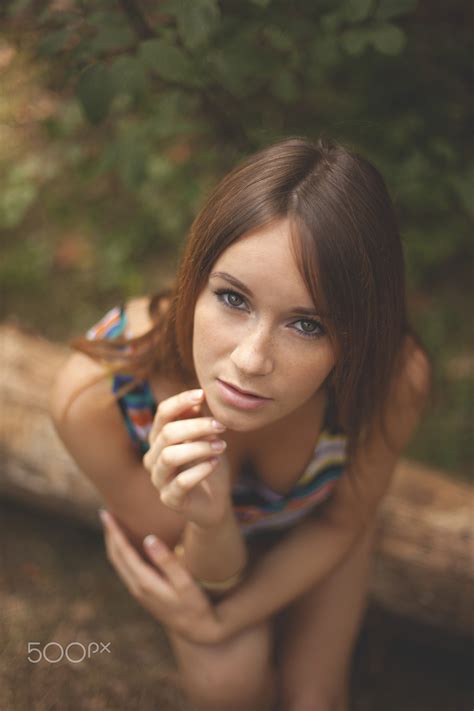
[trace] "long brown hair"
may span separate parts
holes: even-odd
[[[395,211],[382,175],[368,160],[338,143],[325,139],[315,142],[299,136],[288,138],[259,151],[242,162],[222,179],[207,200],[192,224],[182,255],[174,284],[171,288],[152,297],[149,308],[154,327],[139,338],[95,341],[82,338],[71,340],[70,346],[104,362],[107,373],[126,372],[137,379],[117,393],[118,398],[140,381],[157,372],[179,379],[186,387],[198,386],[192,358],[193,313],[196,301],[217,258],[235,240],[278,219],[289,218],[294,256],[305,285],[313,299],[337,354],[336,364],[327,383],[332,392],[339,419],[348,435],[349,457],[359,441],[369,436],[376,421],[383,421],[392,377],[402,365],[404,337],[409,333],[430,359],[407,317],[403,252]],[[164,296],[169,300],[168,310],[159,312]]]

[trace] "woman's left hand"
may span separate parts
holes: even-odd
[[[163,542],[155,537],[155,545],[147,545],[144,541],[144,548],[152,564],[147,564],[131,544],[116,520],[108,510],[103,519],[107,557],[133,597],[161,623],[189,641],[200,644],[216,644],[224,638],[222,625],[210,600],[178,558]]]

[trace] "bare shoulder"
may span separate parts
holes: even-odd
[[[390,487],[397,462],[418,427],[431,390],[432,372],[429,360],[424,352],[411,337],[407,337],[403,345],[402,365],[392,380],[387,401],[384,427],[381,422],[377,424],[369,440],[358,447],[344,474],[339,480],[328,508],[328,515],[340,525],[363,526],[374,517],[381,501]]]
[[[100,435],[113,445],[116,451],[129,452],[136,456],[115,397],[112,391],[110,378],[107,371],[101,363],[81,352],[73,352],[56,375],[50,391],[49,404],[49,411],[58,433],[69,448],[73,449],[83,441],[86,430],[92,439]],[[130,299],[125,305],[127,324],[127,336],[134,337],[142,335],[153,326],[148,313],[149,296]],[[161,379],[157,378],[150,383],[158,402],[166,396],[168,383],[161,384]]]
[[[56,423],[61,422],[69,406],[76,395],[81,397],[82,408],[88,406],[93,407],[98,403],[103,402],[110,390],[110,383],[105,369],[101,363],[81,352],[75,351],[67,359],[56,375],[50,394],[50,411]],[[139,336],[151,327],[151,321],[148,315],[149,296],[133,298],[125,304],[128,332],[130,336]]]
[[[137,455],[124,424],[122,415],[112,391],[110,380],[101,365],[81,353],[74,353],[56,377],[50,393],[49,411],[58,436],[83,472],[94,481],[118,476],[119,470],[132,471],[138,462]]]
[[[56,375],[50,391],[49,409],[56,426],[61,426],[73,402],[76,413],[80,410],[83,416],[87,417],[98,409],[102,409],[105,402],[110,401],[111,405],[110,411],[116,414],[117,409],[116,404],[112,399],[110,382],[106,370],[100,362],[79,351],[74,351],[67,359]],[[147,311],[148,297],[140,297],[129,301],[125,306],[130,335],[140,335],[146,328],[145,322]]]
[[[85,354],[75,351],[66,361],[57,373],[52,384],[49,395],[49,411],[56,425],[60,424],[64,419],[71,404],[79,396],[84,402],[86,394],[90,397],[92,388],[95,397],[100,391],[103,395],[109,383],[102,365]]]
[[[125,305],[125,311],[130,335],[136,337],[144,334],[153,327],[154,323],[149,313],[149,308],[151,301],[150,296],[143,296],[129,300]],[[158,312],[159,316],[164,316],[170,304],[170,298],[166,296],[162,296],[158,303]]]
[[[386,407],[385,419],[386,433],[389,438],[393,452],[390,458],[397,457],[401,454],[411,439],[417,428],[426,405],[432,388],[432,369],[429,359],[424,351],[411,336],[407,336],[403,346],[401,365],[399,371],[394,374],[390,387]],[[375,451],[388,452],[388,445],[382,432],[382,422],[379,428],[374,432],[372,445]]]
[[[150,299],[147,295],[129,300],[125,305],[126,318],[130,336],[135,337],[140,336],[147,332],[153,325],[148,310]]]
[[[107,439],[108,443],[114,448],[127,446],[126,435],[120,412],[113,395],[110,381],[103,367],[98,363],[82,353],[73,353],[58,373],[50,390],[49,411],[57,432],[71,453],[85,441],[83,437],[101,436]]]
[[[425,352],[416,342],[411,336],[407,336],[404,345],[404,352],[403,367],[394,382],[394,393],[400,392],[401,397],[398,398],[401,406],[413,404],[414,408],[418,406],[423,408],[431,391],[433,378],[432,366]],[[403,400],[404,395],[407,399],[404,404]]]

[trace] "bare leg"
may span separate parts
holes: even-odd
[[[193,705],[193,711],[270,711],[274,706],[276,695],[275,670],[272,663],[273,635],[272,625],[266,622],[254,628],[248,629],[230,639],[216,645],[197,645],[167,630],[180,672],[180,682],[184,692]]]
[[[325,711],[349,711],[348,687],[354,646],[366,608],[372,562],[373,526],[356,545],[350,556],[325,580],[300,598],[284,612],[278,643],[278,667],[282,683],[283,711],[307,711],[314,709]]]

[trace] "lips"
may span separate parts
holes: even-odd
[[[252,396],[261,399],[271,399],[259,394],[252,391],[248,391],[238,387],[235,385],[226,381],[219,379],[220,381],[229,387],[233,388],[234,390],[243,394],[243,395]]]
[[[242,411],[254,411],[266,406],[273,398],[264,398],[257,396],[254,394],[247,394],[224,381],[216,378],[217,391],[220,401],[228,407],[235,408]]]

